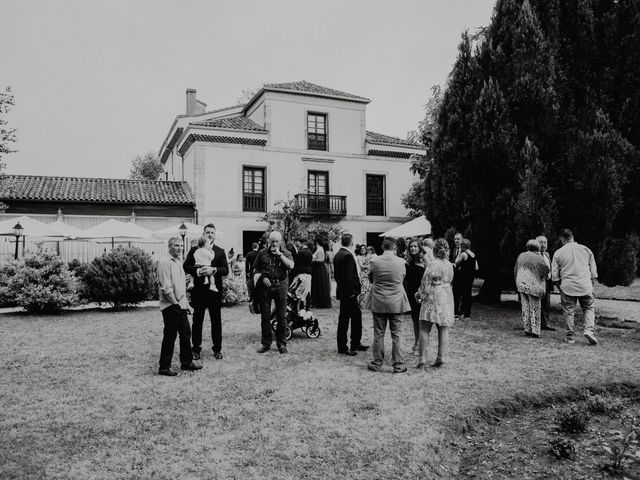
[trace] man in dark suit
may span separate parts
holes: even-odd
[[[209,311],[214,358],[219,359],[223,358],[221,351],[222,336],[221,319],[222,293],[222,277],[228,275],[229,270],[225,250],[215,245],[216,227],[212,223],[205,225],[203,235],[211,241],[214,257],[210,265],[196,267],[194,253],[199,248],[196,246],[191,248],[183,264],[184,271],[192,276],[194,280],[194,286],[191,295],[193,309],[192,343],[193,359],[200,359],[202,332],[205,310]],[[213,274],[217,291],[211,290],[205,282],[205,278]]]
[[[356,355],[358,351],[365,351],[369,347],[361,344],[362,330],[362,313],[357,299],[361,291],[361,285],[354,255],[352,251],[352,234],[343,234],[341,241],[341,247],[334,257],[334,277],[337,284],[336,297],[340,302],[340,306],[337,333],[337,341],[338,353],[351,356]],[[351,348],[347,348],[347,332],[349,328],[349,322],[351,322]]]
[[[255,241],[252,245],[252,250],[246,255],[245,268],[246,281],[249,299],[252,310],[252,313],[260,313],[259,302],[255,290],[255,286],[253,280],[254,265],[259,251],[259,244]]]

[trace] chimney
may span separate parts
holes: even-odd
[[[186,113],[187,115],[191,115],[195,113],[196,99],[196,95],[197,91],[198,90],[190,88],[186,90]]]
[[[197,90],[190,88],[186,90],[186,115],[193,115],[203,113],[206,111],[206,103],[197,100],[196,96]]]

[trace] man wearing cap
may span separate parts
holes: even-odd
[[[277,345],[279,353],[283,354],[287,353],[285,334],[286,326],[286,303],[288,287],[287,272],[295,266],[291,253],[284,246],[280,232],[274,231],[270,233],[267,246],[259,252],[254,265],[254,283],[260,304],[261,322],[261,345],[258,349],[257,353],[263,353],[271,349],[272,335],[270,322],[271,318],[271,300],[275,303],[277,323],[276,334]]]

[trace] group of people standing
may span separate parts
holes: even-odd
[[[565,342],[571,344],[575,343],[575,305],[579,304],[584,313],[584,326],[583,335],[589,344],[596,346],[598,342],[594,334],[595,316],[593,285],[598,276],[595,258],[590,248],[575,242],[572,231],[566,228],[560,232],[559,238],[562,245],[554,254],[552,260],[547,250],[548,243],[546,236],[539,236],[526,242],[526,251],[518,256],[514,269],[516,285],[520,298],[525,336],[539,338],[542,330],[556,330],[549,323],[550,295],[555,286],[559,289],[561,305],[566,328],[565,335]]]
[[[337,341],[339,354],[356,355],[358,351],[368,349],[360,343],[361,329],[361,308],[371,309],[373,317],[374,336],[373,345],[373,361],[367,366],[370,370],[378,372],[382,370],[385,356],[384,339],[387,324],[390,330],[392,342],[391,359],[394,373],[407,372],[402,345],[402,320],[405,313],[411,311],[414,328],[415,342],[412,354],[420,355],[416,368],[427,366],[427,348],[431,331],[435,324],[438,332],[438,349],[433,367],[443,366],[448,345],[449,328],[454,324],[456,317],[454,289],[456,274],[464,281],[466,272],[459,267],[473,260],[473,270],[471,275],[475,276],[476,262],[468,241],[461,249],[453,264],[449,261],[450,249],[446,239],[409,239],[406,251],[397,248],[397,241],[393,238],[385,238],[382,243],[383,255],[372,255],[367,258],[363,245],[355,249],[355,256],[351,249],[352,236],[347,234],[342,236],[342,245],[334,260],[335,278],[337,285],[337,297],[340,301]],[[347,332],[351,321],[351,347],[347,349]],[[467,311],[470,316],[470,302]]]
[[[411,239],[398,251],[395,238],[385,238],[382,243],[383,254],[375,255],[372,248],[361,245],[354,248],[352,235],[344,234],[332,263],[337,286],[336,297],[340,302],[337,333],[338,354],[353,356],[370,348],[362,343],[362,308],[370,309],[373,315],[373,359],[367,368],[381,372],[385,356],[384,339],[388,324],[392,341],[391,359],[394,374],[407,371],[401,344],[402,316],[410,311],[414,329],[413,354],[419,356],[416,368],[426,367],[430,334],[435,324],[438,335],[438,347],[433,367],[442,367],[448,348],[449,330],[459,318],[469,319],[471,314],[471,289],[479,265],[470,241],[457,232],[451,247],[445,239]],[[224,249],[215,245],[215,225],[207,224],[198,245],[192,247],[182,263],[183,244],[179,237],[171,238],[168,243],[170,258],[161,261],[158,267],[159,303],[164,322],[159,375],[177,376],[171,365],[176,337],[180,335],[180,361],[182,370],[198,370],[203,367],[193,361],[200,359],[205,310],[210,315],[213,357],[222,360],[221,308],[222,304],[222,278],[230,272]],[[279,354],[286,354],[286,311],[288,294],[307,307],[331,307],[329,252],[319,241],[311,244],[297,238],[288,250],[279,231],[270,232],[266,247],[260,249],[256,243],[246,259],[245,266],[252,311],[261,313],[261,343],[257,353],[270,351],[273,342],[271,304],[275,304],[276,344]],[[547,250],[547,238],[541,236],[527,242],[527,250],[518,257],[514,270],[517,289],[520,295],[524,328],[526,336],[540,338],[540,330],[555,330],[548,324],[549,296],[554,285],[558,285],[566,327],[566,343],[575,343],[574,310],[578,302],[585,313],[584,336],[590,344],[598,344],[593,332],[595,322],[593,284],[597,271],[593,254],[588,248],[575,242],[571,230],[565,229],[559,234],[563,246],[551,258]],[[186,274],[194,279],[191,300],[193,308],[193,327],[189,325]]]

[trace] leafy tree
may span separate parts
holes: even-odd
[[[512,283],[512,264],[527,238],[546,232],[553,246],[555,230],[565,225],[573,229],[578,240],[590,246],[601,264],[617,246],[623,246],[628,258],[640,256],[636,233],[640,231],[640,143],[640,55],[640,0],[497,0],[491,24],[477,36],[475,50],[465,33],[459,48],[458,57],[449,78],[438,115],[433,148],[424,181],[425,208],[437,234],[452,226],[471,238],[485,279],[482,295],[488,300],[498,300],[501,288]],[[624,269],[619,261],[612,271],[606,271],[607,281],[627,282],[632,265]],[[421,188],[413,186],[407,196],[413,206]]]
[[[150,151],[142,155],[136,155],[132,161],[130,172],[130,178],[140,180],[157,180],[164,170],[163,166],[155,153]]]
[[[4,116],[10,111],[12,106],[15,104],[13,95],[10,87],[7,87],[4,92],[0,91],[0,173],[5,167],[4,156],[15,151],[9,146],[17,141],[16,133],[16,129],[8,127],[8,123]]]
[[[274,203],[276,209],[268,212],[257,220],[257,221],[266,223],[266,233],[273,231],[279,231],[282,235],[285,242],[291,241],[296,237],[301,235],[303,231],[303,226],[301,213],[303,213],[298,203],[294,198],[287,200],[279,200]]]

